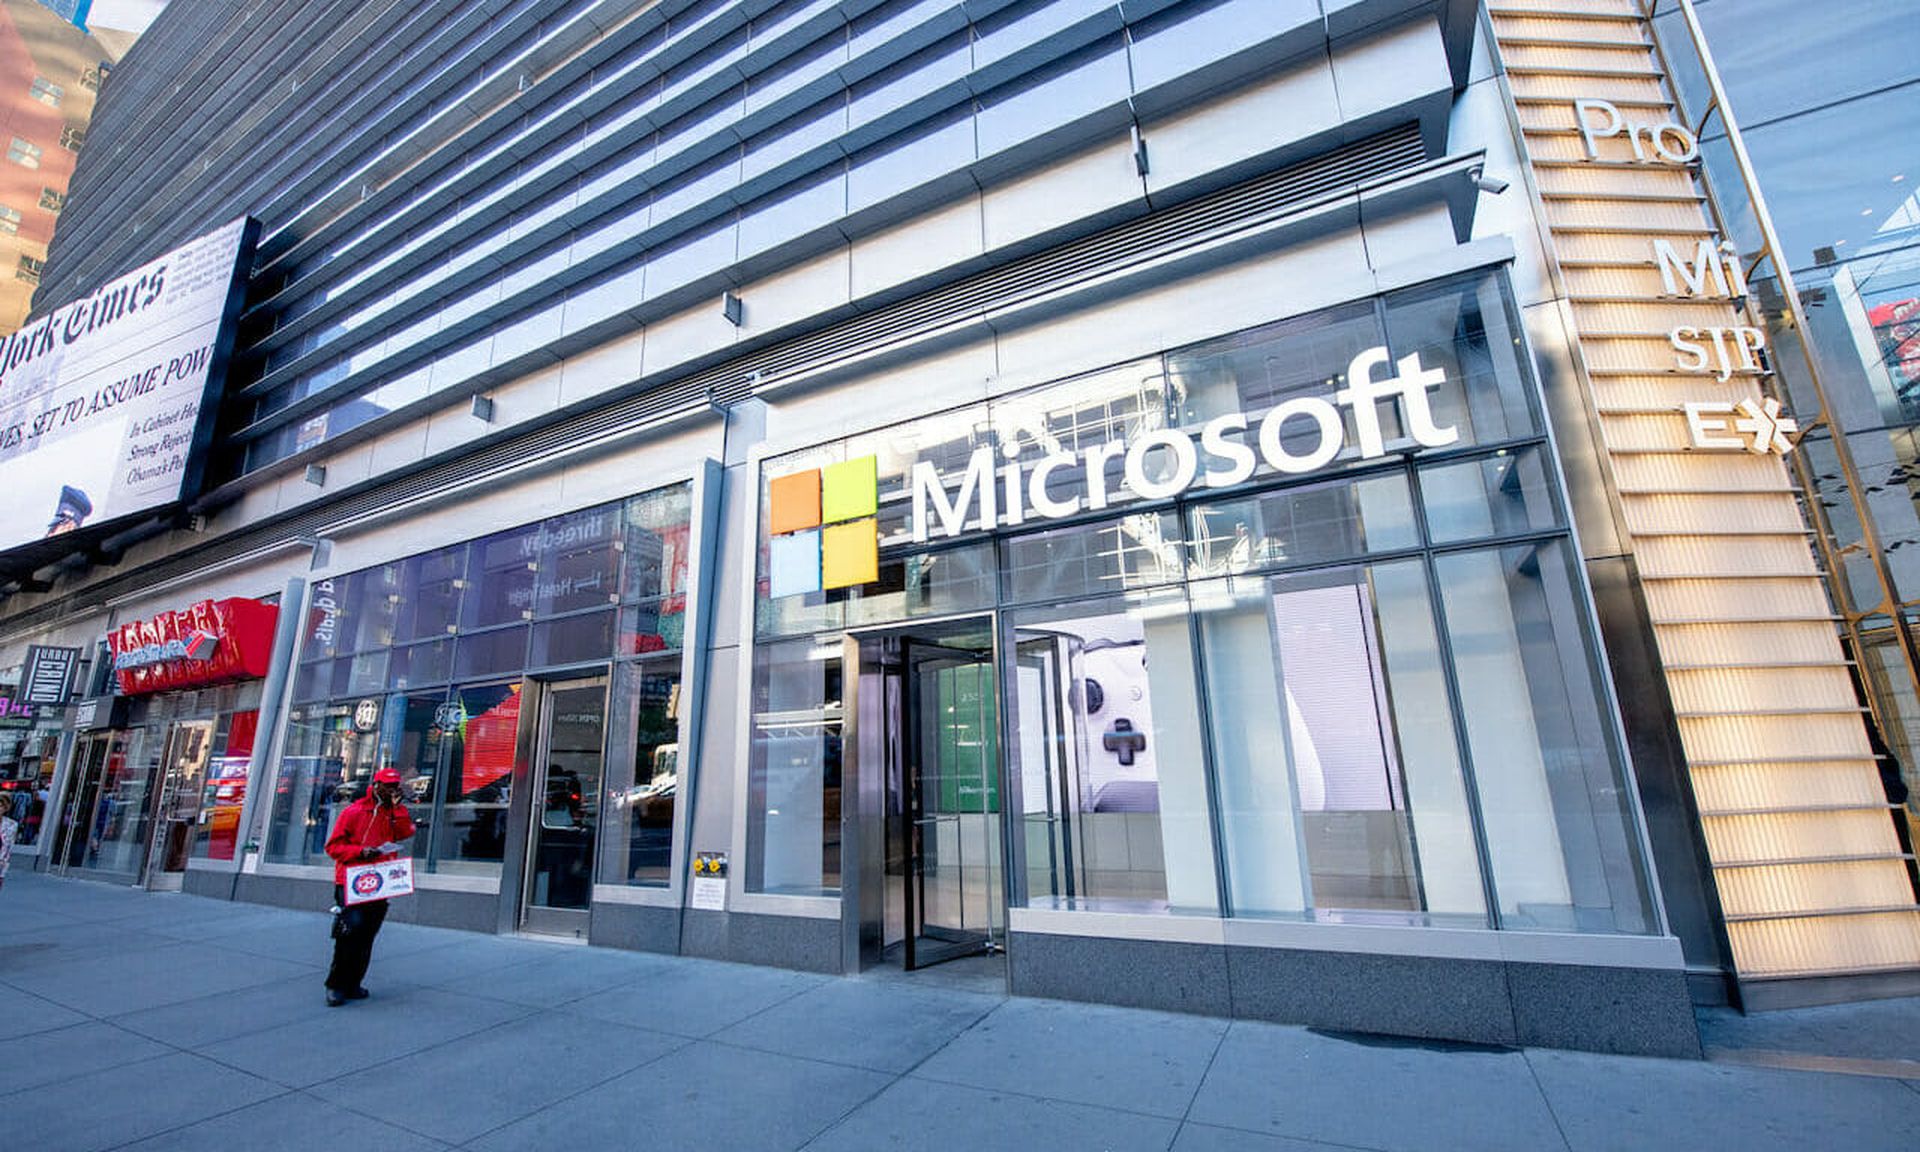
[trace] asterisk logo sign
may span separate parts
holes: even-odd
[[[1800,430],[1797,420],[1783,413],[1779,400],[1749,397],[1736,403],[1724,401],[1695,401],[1683,405],[1692,447],[1712,451],[1743,451],[1757,455],[1775,452],[1784,455],[1793,450],[1791,436]]]
[[[1735,431],[1752,435],[1753,439],[1748,450],[1754,454],[1763,454],[1774,451],[1784,455],[1790,452],[1793,446],[1789,437],[1800,429],[1796,419],[1782,414],[1782,406],[1777,399],[1769,398],[1761,401],[1749,397],[1738,404],[1737,409],[1744,414],[1731,422]]]

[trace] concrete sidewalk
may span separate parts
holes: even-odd
[[[846,979],[390,924],[377,945],[369,1001],[327,1010],[319,984],[329,947],[323,915],[49,879],[17,868],[0,895],[0,1069],[12,1146],[43,1151],[110,1148],[323,1150],[502,1149],[1154,1149],[1301,1152],[1311,1149],[1849,1149],[1920,1149],[1920,1081],[1884,1074],[1920,1057],[1920,1036],[1875,1033],[1880,1075],[1392,1041],[1268,1025],[1001,996],[905,978]],[[1709,1046],[1739,1048],[1738,1021],[1708,1021]]]

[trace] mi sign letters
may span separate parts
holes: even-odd
[[[1244,412],[1220,416],[1201,426],[1197,447],[1190,431],[1178,428],[1155,429],[1126,442],[1113,439],[1075,453],[1055,452],[1026,467],[1019,462],[1020,446],[1009,442],[1001,452],[1011,462],[997,467],[993,448],[976,448],[953,486],[932,462],[915,463],[911,475],[913,541],[955,537],[968,530],[1020,525],[1030,519],[1057,519],[1132,499],[1172,498],[1200,481],[1210,487],[1229,487],[1250,480],[1262,462],[1279,474],[1301,474],[1324,468],[1348,447],[1344,409],[1351,414],[1358,458],[1373,459],[1387,454],[1379,403],[1398,401],[1405,433],[1420,447],[1443,448],[1459,441],[1458,429],[1437,425],[1428,393],[1446,382],[1438,368],[1422,369],[1417,352],[1393,362],[1384,346],[1359,353],[1350,363],[1346,385],[1331,398],[1297,397],[1281,402],[1256,422]],[[1049,492],[1055,476],[1080,479],[1073,496],[1063,499]],[[1109,491],[1108,465],[1121,460],[1123,491]],[[1250,431],[1259,450],[1245,441]]]

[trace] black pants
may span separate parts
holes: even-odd
[[[335,902],[343,909],[338,915],[339,927],[335,940],[332,963],[325,981],[326,988],[343,993],[350,992],[360,987],[370,962],[374,941],[385,919],[388,908],[387,900],[378,900],[350,906],[346,905],[343,887],[335,885]]]

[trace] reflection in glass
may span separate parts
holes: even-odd
[[[1478,459],[1422,468],[1419,484],[1430,536],[1437,544],[1556,528],[1559,521],[1542,448],[1529,447]]]
[[[238,847],[240,818],[246,795],[249,764],[258,727],[258,709],[251,709],[220,715],[213,753],[204,772],[193,853],[196,857],[233,861]]]
[[[458,688],[449,706],[436,710],[435,720],[445,751],[440,762],[444,767],[434,792],[433,871],[497,875],[505,849],[507,816],[522,695],[520,682]]]
[[[1191,508],[1191,561],[1194,577],[1244,572],[1257,568],[1339,560],[1377,552],[1417,547],[1420,543],[1405,475],[1398,473],[1288,488],[1252,497]]]
[[[821,895],[838,891],[840,880],[840,843],[841,767],[844,703],[840,644],[800,641],[757,646],[750,724],[747,884],[750,891]]]
[[[1575,931],[1649,932],[1655,927],[1626,784],[1613,757],[1590,657],[1564,541],[1440,556],[1435,563],[1503,927]]]
[[[90,828],[85,835],[84,867],[137,877],[147,848],[153,801],[162,765],[163,737],[145,728],[124,745],[116,741],[107,757]]]
[[[1042,531],[1008,539],[1002,546],[1005,595],[1010,603],[1078,596],[1098,596],[1165,585],[1180,580],[1184,571],[1179,517],[1172,512],[1124,515],[1104,522]]]
[[[536,811],[528,869],[526,896],[530,906],[581,909],[590,905],[595,833],[598,824],[603,771],[607,688],[603,678],[547,687],[540,750],[545,757],[537,772]]]
[[[614,717],[630,717],[623,729],[617,724],[608,766],[608,817],[601,866],[602,882],[664,886],[671,880],[672,835],[680,778],[680,710],[682,698],[678,663],[623,664],[616,674]]]
[[[1442,370],[1446,382],[1428,394],[1436,425],[1458,429],[1462,446],[1521,437],[1538,431],[1530,398],[1533,387],[1518,358],[1522,345],[1498,277],[1482,276],[1448,281],[1395,293],[1385,297],[1386,335],[1390,353],[1396,362],[1417,355],[1422,368]]]

